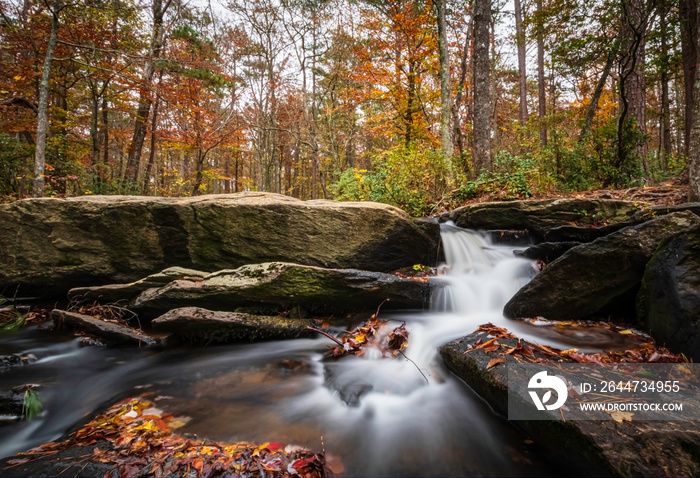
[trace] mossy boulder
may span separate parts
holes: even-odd
[[[692,421],[626,421],[619,423],[613,420],[521,420],[514,423],[523,430],[554,459],[587,476],[698,476],[700,472],[700,433]],[[518,363],[513,355],[505,355],[472,348],[493,338],[485,332],[476,332],[441,347],[440,354],[447,367],[490,404],[496,412],[504,415],[508,414],[508,374],[509,364],[517,367]],[[535,358],[545,358],[534,344],[518,338],[502,338],[497,342],[508,348],[519,346],[533,347]],[[494,366],[490,361],[497,356],[506,358],[504,362]],[[569,361],[562,356],[561,361]]]
[[[141,293],[130,306],[142,316],[148,318],[178,307],[203,307],[217,310],[234,311],[240,308],[262,314],[274,314],[282,312],[291,312],[300,316],[305,314],[326,315],[373,311],[387,298],[384,309],[423,309],[429,298],[429,286],[426,281],[402,278],[389,274],[351,269],[328,269],[289,263],[273,262],[244,266],[234,270],[223,270],[209,275],[200,280],[176,280],[162,287],[149,289]]]
[[[153,328],[158,331],[170,332],[177,337],[180,341],[199,345],[288,339],[314,336],[315,332],[305,329],[314,323],[307,319],[292,319],[276,316],[261,316],[244,313],[213,311],[201,308],[191,307],[173,309],[152,321]]]
[[[531,317],[540,316],[554,320],[580,319],[596,316],[607,318],[609,314],[630,320],[635,318],[635,299],[647,263],[660,243],[665,239],[692,227],[700,224],[700,218],[691,212],[685,211],[670,214],[633,227],[628,227],[592,242],[573,247],[556,260],[547,265],[533,280],[519,290],[504,308],[504,316],[511,318]]]
[[[134,281],[172,266],[191,268],[208,272],[268,261],[290,261],[313,266],[335,268],[354,268],[386,272],[417,264],[434,265],[438,259],[439,226],[430,222],[414,220],[397,208],[377,203],[346,203],[326,201],[302,201],[282,195],[250,192],[189,198],[167,198],[116,196],[89,196],[65,199],[48,198],[23,200],[0,206],[0,255],[4,259],[0,271],[0,293],[60,297],[72,287]]]
[[[130,301],[134,299],[143,291],[153,288],[158,288],[168,284],[176,280],[201,280],[210,273],[178,267],[172,267],[134,282],[123,284],[110,284],[101,286],[83,287],[73,288],[68,291],[68,296],[69,300],[87,301],[96,301],[102,303],[106,303],[124,301]]]
[[[470,229],[515,229],[526,230],[536,239],[541,240],[550,229],[561,226],[574,224],[585,225],[620,222],[627,220],[639,209],[635,203],[627,201],[596,199],[554,199],[552,200],[538,200],[480,203],[473,204],[459,208],[444,214],[440,217],[441,221],[454,221],[457,226]]]
[[[645,271],[637,302],[639,320],[659,342],[679,353],[681,352],[696,362],[700,361],[700,226],[670,237],[661,244],[647,265]]]

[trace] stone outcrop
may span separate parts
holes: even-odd
[[[628,227],[592,242],[572,248],[558,259],[552,262],[530,282],[517,292],[504,308],[504,314],[511,318],[540,316],[554,320],[582,319],[598,315],[628,315],[627,320],[634,317],[635,299],[647,263],[660,243],[665,239],[700,223],[700,218],[691,212],[686,211],[669,214],[633,227]]]
[[[117,345],[145,346],[157,343],[153,338],[134,329],[114,322],[110,322],[86,315],[72,312],[55,309],[51,313],[52,318],[57,327],[81,330],[110,344]]]
[[[183,342],[201,345],[287,339],[315,336],[314,332],[305,329],[312,324],[312,321],[307,319],[293,319],[278,317],[253,315],[244,313],[212,311],[206,309],[191,307],[173,309],[152,321],[152,326],[155,330],[171,333]]]
[[[696,362],[700,361],[700,227],[696,227],[672,237],[663,242],[647,264],[637,302],[639,319],[644,327],[648,329],[658,342],[676,351],[681,352]]]
[[[585,470],[586,476],[698,476],[700,472],[700,459],[696,451],[700,448],[700,432],[692,421],[637,421],[633,420],[620,423],[613,420],[539,420],[517,421],[518,425],[556,460],[569,466],[574,470]],[[505,355],[505,361],[495,366],[489,365],[496,354],[481,349],[471,350],[474,345],[488,342],[492,337],[485,332],[475,332],[440,348],[440,354],[447,367],[463,380],[499,413],[506,415],[508,411],[508,364],[517,366],[517,360],[511,355]],[[539,353],[537,347],[530,343],[516,338],[504,338],[497,341],[510,349],[519,345],[533,347],[536,357]]]
[[[541,240],[550,229],[575,223],[580,225],[622,222],[628,220],[638,209],[634,202],[597,199],[555,199],[553,200],[538,200],[480,203],[473,204],[459,208],[444,214],[440,218],[441,222],[454,221],[457,226],[470,229],[526,229],[536,240]]]
[[[414,220],[398,209],[387,205],[372,203],[346,203],[326,201],[302,201],[282,195],[253,192],[185,198],[166,198],[119,196],[88,196],[65,199],[44,198],[23,200],[0,206],[0,258],[0,290],[16,292],[16,285],[21,284],[18,294],[61,297],[71,287],[133,281],[171,266],[185,267],[209,272],[269,261],[287,261],[322,267],[390,271],[416,264],[434,265],[438,258],[439,226],[430,222]]]
[[[329,269],[295,264],[274,262],[244,266],[234,270],[223,270],[209,275],[200,280],[176,280],[162,287],[149,289],[140,294],[130,306],[142,317],[149,318],[179,307],[199,307],[217,310],[232,311],[241,308],[257,314],[275,314],[281,312],[291,312],[299,316],[307,314],[322,315],[341,314],[353,312],[374,311],[385,299],[389,300],[383,307],[389,309],[422,309],[429,299],[429,286],[427,282],[399,277],[389,274],[349,269]]]

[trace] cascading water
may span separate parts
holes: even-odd
[[[0,376],[1,389],[35,380],[45,385],[42,393],[48,412],[37,421],[4,427],[0,445],[0,457],[54,439],[80,422],[83,416],[118,398],[147,393],[171,413],[193,417],[181,431],[224,441],[281,441],[321,449],[340,458],[346,476],[392,476],[557,475],[562,472],[543,461],[525,442],[524,437],[443,367],[436,352],[442,344],[467,334],[486,322],[505,324],[501,311],[508,299],[536,273],[532,262],[514,257],[512,247],[492,245],[484,236],[443,224],[442,235],[447,262],[444,275],[435,278],[434,304],[427,313],[379,314],[390,321],[389,329],[405,321],[410,334],[406,357],[383,358],[379,352],[333,360],[326,358],[326,338],[160,352],[78,347],[75,341],[56,345],[36,354],[41,359],[30,367],[9,370]],[[0,353],[29,351],[36,330],[0,340]]]

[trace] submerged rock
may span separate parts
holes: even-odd
[[[696,451],[700,449],[700,432],[691,421],[626,421],[619,423],[613,420],[539,420],[535,421],[517,421],[518,425],[559,462],[568,464],[573,470],[582,470],[588,476],[698,476],[700,472],[700,459]],[[471,350],[474,345],[488,342],[492,337],[485,332],[476,332],[440,348],[440,354],[447,367],[464,381],[499,413],[508,414],[508,364],[517,364],[515,357],[506,354],[503,362],[493,367],[493,355],[481,349]],[[534,344],[515,338],[504,338],[497,341],[508,347],[522,346],[533,347],[535,356],[541,355]]]
[[[70,288],[83,285],[133,281],[171,266],[179,266],[211,272],[217,270],[270,261],[290,261],[320,267],[390,271],[415,264],[434,265],[438,261],[439,224],[414,220],[397,208],[377,203],[348,203],[325,201],[303,201],[277,194],[250,192],[225,195],[214,195],[186,198],[168,198],[121,196],[88,196],[65,199],[48,198],[23,200],[0,206],[0,255],[4,259],[0,272],[0,292],[20,286],[19,294],[61,297]]]
[[[628,227],[603,238],[573,248],[547,266],[530,282],[518,291],[504,308],[504,315],[510,318],[532,317],[539,316],[554,320],[570,320],[610,314],[631,319],[635,317],[635,299],[647,262],[663,240],[700,223],[700,218],[688,211],[669,214],[634,227]]]
[[[700,227],[696,227],[672,237],[663,242],[647,264],[637,302],[639,320],[659,342],[691,358],[696,362],[700,361]]]
[[[630,218],[638,209],[634,202],[613,200],[563,199],[481,203],[477,203],[462,207],[441,215],[441,221],[454,221],[457,226],[472,229],[525,229],[537,239],[542,239],[549,230],[555,227],[573,224],[595,224],[605,222],[621,222]]]
[[[133,345],[140,346],[151,345],[157,342],[153,338],[127,326],[114,322],[109,322],[89,316],[72,312],[55,309],[50,313],[57,327],[66,327],[83,331],[93,336],[100,338],[110,344],[119,345]]]
[[[312,325],[313,321],[305,319],[290,319],[282,317],[261,316],[244,313],[214,311],[193,307],[173,309],[152,321],[152,325],[155,330],[170,332],[184,342],[206,345],[210,344],[260,341],[299,338],[305,336],[313,336],[314,332],[306,330],[306,327]]]
[[[397,309],[422,309],[428,300],[429,286],[427,282],[399,277],[389,274],[348,269],[330,269],[286,263],[273,262],[253,265],[247,265],[234,270],[224,270],[209,275],[198,281],[176,280],[163,287],[146,290],[135,299],[131,307],[142,316],[148,318],[178,307],[198,307],[232,311],[242,308],[262,314],[273,314],[290,311],[299,316],[307,313],[325,315],[376,310],[385,299],[389,300],[383,307]]]

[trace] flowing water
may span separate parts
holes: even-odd
[[[0,339],[0,356],[12,353],[33,354],[39,359],[33,364],[0,371],[0,391],[28,383],[37,383],[46,412],[35,421],[2,426],[0,436],[0,458],[57,438],[80,425],[89,416],[117,399],[138,395],[148,397],[170,413],[192,417],[188,424],[178,431],[222,441],[280,441],[325,450],[345,476],[554,476],[563,473],[539,454],[528,439],[444,368],[436,351],[444,343],[470,333],[486,321],[502,325],[525,337],[535,336],[536,328],[507,321],[500,312],[509,298],[536,273],[532,262],[514,257],[512,247],[493,245],[482,236],[444,224],[442,236],[447,263],[443,275],[437,277],[431,310],[420,313],[379,314],[390,321],[389,329],[405,321],[410,336],[405,358],[386,359],[371,350],[362,357],[327,358],[328,339],[321,338],[192,349],[165,350],[82,347],[73,336],[31,327]]]

